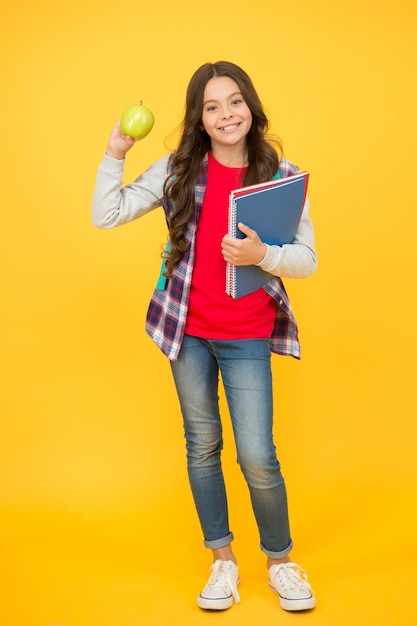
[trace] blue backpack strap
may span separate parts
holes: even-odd
[[[164,275],[164,274],[166,270],[166,262],[165,264],[166,253],[169,253],[171,250],[171,244],[170,239],[168,239],[163,256],[163,258],[160,271],[159,276],[156,287],[157,290],[163,291],[166,289],[167,281],[168,280]]]
[[[163,254],[163,258],[158,279],[156,286],[156,290],[165,291],[168,280],[164,275],[166,268],[166,261],[165,263],[167,253],[171,252],[171,243],[169,237]],[[173,163],[174,153],[171,153],[168,164],[168,174],[170,175],[173,167]],[[172,178],[175,179],[175,174]]]

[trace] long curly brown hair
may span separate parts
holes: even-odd
[[[184,119],[182,123],[182,133],[179,144],[174,156],[174,167],[171,176],[165,181],[164,194],[174,205],[175,209],[169,225],[170,251],[164,253],[165,261],[165,277],[170,278],[174,269],[180,262],[189,245],[185,239],[186,230],[195,210],[195,183],[200,166],[205,156],[211,150],[211,139],[202,128],[203,96],[207,82],[214,77],[229,77],[237,83],[244,99],[252,114],[252,124],[246,138],[247,144],[248,166],[242,185],[248,185],[271,180],[279,168],[279,155],[283,154],[279,139],[266,136],[270,125],[264,112],[262,104],[250,78],[243,69],[231,62],[221,61],[215,63],[206,63],[196,70],[189,83],[186,94],[186,102]]]

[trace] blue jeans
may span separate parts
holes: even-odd
[[[276,453],[272,432],[273,416],[271,357],[269,339],[231,340],[209,340],[185,335],[178,361],[172,361],[171,366],[183,416],[186,442],[188,473],[193,496],[203,533],[205,546],[214,549],[226,546],[234,539],[229,527],[227,498],[221,462],[221,453],[223,446],[222,427],[218,399],[219,371],[222,377],[234,434],[237,452],[237,459],[248,486],[252,505],[259,531],[261,549],[271,558],[280,558],[286,556],[292,548],[289,526],[286,490]]]

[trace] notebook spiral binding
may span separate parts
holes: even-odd
[[[235,266],[228,262],[227,261],[226,270],[226,294],[234,297],[236,294],[236,275]],[[228,219],[228,234],[236,238],[237,231],[236,216],[236,205],[232,198],[230,198],[230,205]]]

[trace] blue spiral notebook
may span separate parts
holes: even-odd
[[[255,230],[264,243],[281,246],[293,242],[301,217],[306,197],[309,176],[309,172],[302,172],[288,177],[242,188],[232,191],[229,197],[228,224],[228,233],[234,237],[245,238],[242,232],[236,227],[240,221]],[[226,268],[226,293],[236,299],[251,293],[264,286],[273,276],[255,265],[245,266],[237,266],[227,263]]]

